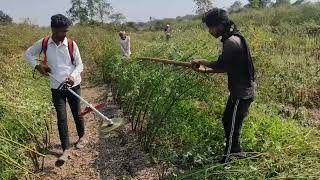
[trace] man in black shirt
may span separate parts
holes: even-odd
[[[207,26],[210,34],[216,38],[222,37],[221,41],[223,44],[223,50],[217,61],[210,61],[203,59],[196,59],[191,62],[195,71],[213,73],[227,73],[228,77],[228,88],[230,93],[223,117],[224,132],[225,131],[226,144],[223,157],[222,162],[226,161],[231,153],[236,153],[238,154],[242,152],[240,145],[240,132],[244,118],[247,116],[250,105],[252,102],[255,94],[254,69],[248,44],[244,38],[237,30],[235,25],[228,17],[226,10],[215,8],[205,14],[202,20]],[[208,71],[207,68],[199,68],[201,65],[210,68]]]

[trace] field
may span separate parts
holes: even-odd
[[[308,5],[296,7],[284,7],[262,10],[247,10],[230,15],[249,42],[257,73],[258,94],[251,107],[249,116],[245,121],[242,133],[242,146],[250,154],[244,159],[236,159],[224,165],[215,162],[223,151],[223,132],[221,119],[228,94],[225,75],[212,75],[195,73],[192,70],[139,61],[139,57],[154,57],[188,61],[197,58],[216,59],[220,52],[220,42],[213,39],[198,19],[186,21],[176,21],[173,26],[173,35],[169,42],[166,41],[162,32],[144,31],[129,32],[132,40],[132,50],[133,54],[131,59],[123,59],[120,55],[117,32],[105,26],[73,26],[69,35],[78,42],[85,63],[107,82],[111,83],[113,95],[127,115],[145,150],[150,156],[150,163],[164,163],[169,167],[173,167],[178,171],[168,176],[179,179],[244,179],[315,178],[319,176],[320,160],[320,133],[319,129],[320,119],[320,45],[319,27],[320,21],[320,5]],[[21,56],[26,48],[50,30],[26,24],[18,25],[0,26],[0,65],[1,69],[0,76],[1,81],[0,92],[0,179],[6,179],[14,175],[25,176],[31,173],[38,165],[49,143],[48,134],[51,125],[49,113],[52,109],[48,84],[45,78],[32,79],[32,70]],[[29,168],[30,162],[35,167]]]

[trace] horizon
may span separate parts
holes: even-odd
[[[108,0],[116,13],[122,13],[126,18],[126,22],[148,22],[151,17],[157,19],[171,18],[175,18],[179,16],[191,15],[195,15],[196,5],[192,0],[164,0],[160,1],[140,0],[131,1],[125,0]],[[69,0],[60,0],[52,1],[46,0],[45,5],[43,0],[32,0],[26,1],[14,0],[10,0],[5,3],[1,0],[0,3],[1,11],[13,18],[13,22],[18,23],[23,22],[27,20],[32,24],[42,26],[50,26],[50,17],[55,14],[62,14],[66,15],[66,11],[71,8],[71,4]],[[213,3],[214,7],[217,7],[226,9],[232,5],[236,0],[215,0]],[[248,3],[248,0],[240,0],[243,6]],[[317,2],[320,0],[310,0],[310,2]]]
[[[128,22],[148,22],[150,17],[157,19],[171,18],[175,18],[179,16],[194,15],[196,8],[196,4],[191,0],[164,0],[160,1],[140,0],[131,1],[125,0],[109,0],[115,12],[124,14]],[[62,14],[66,15],[66,11],[70,9],[71,5],[70,0],[59,0],[53,1],[45,0],[30,0],[26,1],[16,0],[12,0],[5,2],[0,0],[0,9],[6,14],[13,18],[13,22],[18,23],[26,21],[30,21],[31,24],[42,26],[50,26],[50,17],[55,14]],[[223,0],[215,0],[214,5],[215,7],[226,8],[233,4],[236,0],[227,1]],[[246,0],[239,0],[244,4],[249,2]]]

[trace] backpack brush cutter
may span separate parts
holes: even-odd
[[[49,73],[49,76],[53,78],[56,81],[60,83],[59,87],[57,88],[60,90],[67,90],[75,96],[82,102],[87,105],[87,106],[83,112],[82,111],[81,115],[84,115],[92,111],[93,111],[102,119],[108,122],[106,125],[102,125],[104,133],[105,132],[109,132],[119,127],[124,124],[124,119],[122,118],[113,118],[111,119],[107,117],[97,110],[98,107],[98,109],[104,107],[104,104],[91,104],[89,103],[76,93],[72,90],[70,85],[66,81],[61,82],[55,78],[52,74]]]

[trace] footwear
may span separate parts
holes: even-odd
[[[223,155],[221,160],[219,160],[219,163],[223,164],[227,162],[227,156],[225,155]]]
[[[239,142],[240,141],[234,140],[233,139],[230,151],[230,154],[235,153],[243,152],[242,151],[242,149]],[[227,153],[229,144],[229,140],[227,138],[225,144],[224,152],[225,156]]]
[[[247,157],[246,156],[245,152],[242,151],[239,141],[234,141],[232,145],[230,150],[229,155],[227,155],[228,153],[228,140],[226,140],[225,146],[224,153],[221,160],[219,162],[223,164],[227,162],[230,158],[230,157],[241,158],[239,159],[243,158]]]
[[[223,164],[229,161],[231,157],[231,159],[237,158],[235,159],[242,159],[246,158],[246,153],[242,151],[241,152],[233,153],[233,152],[229,154],[229,156],[227,160],[227,155],[224,154],[222,157],[222,159],[218,162],[222,164]]]
[[[69,150],[65,150],[63,153],[58,159],[55,163],[55,166],[59,167],[63,165],[64,165],[64,164],[69,158]]]
[[[79,149],[80,149],[84,148],[87,143],[87,139],[86,141],[85,137],[81,137],[76,144],[76,148]]]
[[[246,158],[247,154],[243,151],[239,151],[241,152],[231,153],[230,156],[235,157],[239,159],[241,159]]]

